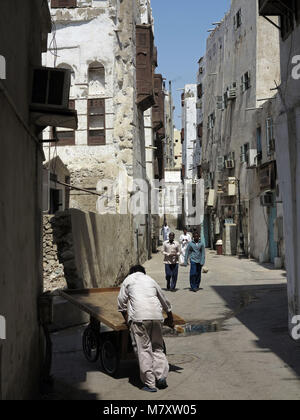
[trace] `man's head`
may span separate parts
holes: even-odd
[[[196,243],[199,242],[200,238],[200,235],[198,231],[194,231],[193,236],[193,238]]]
[[[172,244],[174,242],[175,238],[175,234],[174,233],[170,233],[169,236],[169,240]]]
[[[144,267],[139,265],[137,265],[132,267],[131,268],[129,274],[130,275],[135,274],[133,273],[138,273],[138,272],[142,273],[146,275],[146,271]]]
[[[186,235],[187,233],[187,228],[185,226],[183,229],[184,234]]]
[[[167,221],[166,223],[165,221],[164,226],[167,227],[168,225]]]

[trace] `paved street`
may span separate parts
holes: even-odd
[[[191,333],[186,333],[182,336],[166,336],[166,340],[171,371],[168,380],[169,388],[151,396],[141,391],[137,365],[134,361],[123,364],[118,378],[112,378],[100,371],[99,367],[86,362],[81,350],[81,339],[82,327],[60,332],[53,335],[54,346],[53,375],[55,379],[55,390],[46,397],[52,399],[85,399],[128,400],[157,399],[161,400],[244,399],[300,399],[300,346],[290,339],[287,332],[286,276],[284,271],[277,271],[252,261],[242,260],[232,257],[216,256],[215,252],[207,251],[207,265],[209,273],[203,275],[202,290],[196,294],[189,292],[188,268],[181,268],[177,293],[166,292],[173,305],[174,312],[184,317],[191,326]],[[161,255],[156,255],[145,264],[148,274],[152,276],[165,288]]]

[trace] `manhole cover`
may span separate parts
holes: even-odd
[[[168,360],[170,364],[175,365],[181,365],[193,363],[195,361],[199,360],[196,356],[192,355],[177,355],[179,354],[174,355],[170,354],[172,355],[167,355]]]

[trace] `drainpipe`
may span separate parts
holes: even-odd
[[[246,256],[245,250],[244,239],[243,229],[242,218],[242,210],[241,201],[240,184],[240,180],[237,180],[238,186],[238,192],[239,210],[239,237],[240,235],[239,244],[240,249],[239,252],[239,258],[242,258]]]

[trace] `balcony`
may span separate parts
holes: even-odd
[[[292,9],[293,5],[293,0],[259,0],[259,14],[262,16],[279,16],[283,15],[290,9]]]

